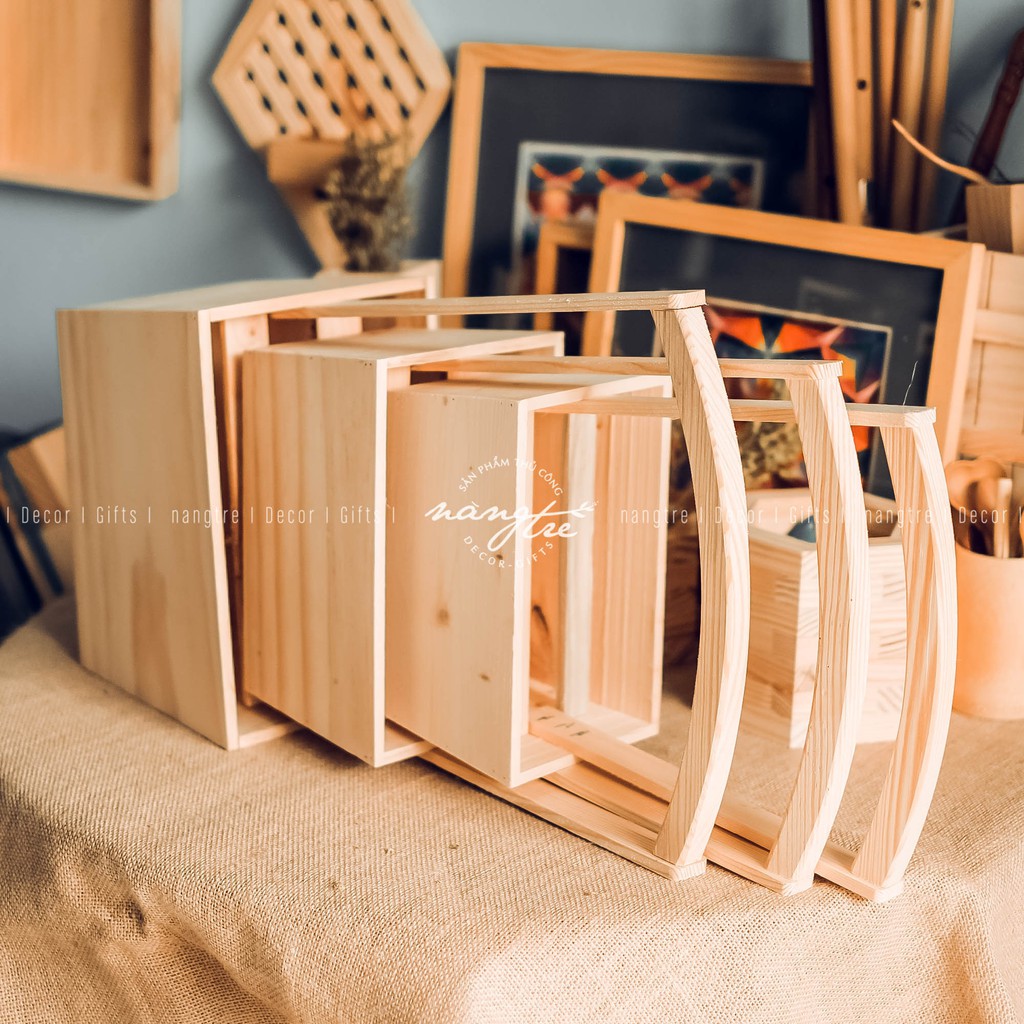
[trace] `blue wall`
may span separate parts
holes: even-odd
[[[246,0],[184,0],[182,175],[179,193],[164,202],[138,205],[0,184],[0,427],[28,430],[60,417],[60,405],[53,309],[237,278],[305,275],[318,269],[293,221],[222,109],[208,82],[214,66],[246,7]],[[808,57],[806,0],[414,0],[430,30],[452,59],[459,41],[478,40],[804,58]],[[951,84],[951,113],[944,151],[951,159],[965,160],[972,144],[967,133],[980,125],[1012,35],[1024,25],[1024,8],[1013,0],[961,0],[956,19]],[[418,227],[411,254],[429,257],[440,253],[448,122],[444,118],[413,171]],[[1000,163],[1011,176],[1024,177],[1024,109],[1014,121]]]

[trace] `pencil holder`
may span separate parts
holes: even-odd
[[[1003,559],[973,552],[958,545],[956,550],[959,612],[958,654],[953,708],[964,714],[993,719],[1024,719],[1024,631],[1020,627],[1020,609],[1024,596],[1024,559]]]

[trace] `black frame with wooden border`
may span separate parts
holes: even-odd
[[[454,100],[444,240],[444,295],[458,297],[468,294],[474,245],[486,80],[490,71],[509,70],[657,79],[681,79],[696,82],[727,82],[776,86],[805,86],[809,92],[809,116],[814,107],[810,62],[725,56],[694,55],[465,42],[460,48]],[[813,145],[808,137],[806,164],[809,178],[813,172]],[[608,144],[621,144],[621,140],[609,139]],[[808,116],[808,136],[813,118]]]
[[[619,289],[628,224],[635,224],[769,245],[943,271],[925,402],[937,410],[936,431],[943,462],[956,458],[984,260],[984,247],[975,244],[789,216],[638,196],[605,194],[600,201],[589,290],[603,293]],[[611,354],[616,314],[589,313],[584,329],[583,354],[593,356]]]

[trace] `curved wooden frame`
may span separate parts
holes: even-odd
[[[704,602],[693,715],[685,753],[677,767],[586,728],[576,729],[566,715],[543,727],[545,738],[562,741],[581,763],[511,791],[435,749],[423,756],[474,784],[672,879],[700,873],[706,858],[787,895],[808,887],[817,873],[873,901],[897,895],[934,793],[951,712],[956,642],[954,544],[932,409],[845,405],[834,361],[717,360],[699,305],[703,295],[690,292],[353,303],[316,311],[322,317],[651,309],[667,358],[579,357],[502,357],[423,364],[420,369],[486,373],[610,373],[671,375],[675,395],[670,399],[605,398],[547,411],[681,417],[693,469],[699,521]],[[735,429],[734,420],[796,421],[801,433],[818,530],[821,635],[811,721],[791,796],[781,817],[723,797],[737,734],[745,675],[749,621],[749,571],[744,490]],[[902,520],[907,577],[908,660],[901,724],[882,793],[859,852],[854,854],[828,843],[855,752],[857,723],[866,687],[870,589],[862,486],[849,424],[880,428]],[[724,377],[786,379],[793,402],[729,402]]]

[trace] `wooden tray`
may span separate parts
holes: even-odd
[[[180,0],[74,0],[9,0],[0,7],[0,65],[3,80],[0,138],[0,179],[28,185],[141,200],[163,198],[176,192],[178,180],[178,133],[180,98]]]

